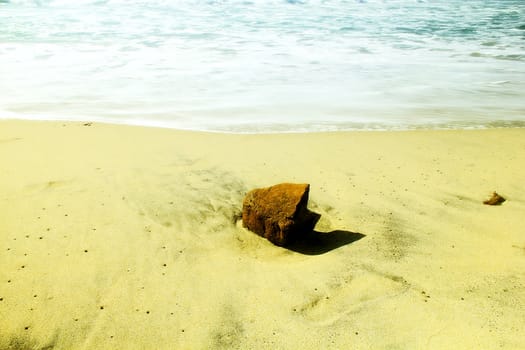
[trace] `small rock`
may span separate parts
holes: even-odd
[[[320,217],[319,214],[309,211],[307,207],[309,192],[309,184],[299,184],[283,183],[271,187],[251,190],[246,196],[243,202],[242,218],[243,226],[259,235],[264,237],[276,245],[280,246],[284,246],[294,241],[302,234],[307,233],[312,231]]]
[[[506,199],[495,192],[493,192],[492,197],[487,200],[484,201],[483,204],[490,205],[501,205],[504,201],[505,203]]]

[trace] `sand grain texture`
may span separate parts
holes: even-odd
[[[0,349],[368,349],[465,349],[524,348],[523,316],[525,312],[525,235],[522,216],[525,211],[525,129],[459,131],[362,132],[273,135],[236,135],[193,133],[161,129],[78,123],[1,121],[0,132]],[[323,215],[310,241],[320,245],[280,248],[243,228],[238,220],[244,195],[251,189],[281,182],[311,183],[309,208]],[[508,200],[497,208],[481,204],[494,189]]]

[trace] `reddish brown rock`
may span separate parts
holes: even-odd
[[[492,197],[487,200],[484,201],[483,204],[490,205],[501,205],[504,201],[505,203],[506,199],[495,192],[493,192]]]
[[[288,244],[295,240],[302,234],[312,231],[320,216],[319,214],[309,211],[307,207],[309,192],[309,184],[299,184],[283,183],[271,187],[252,190],[246,196],[243,202],[242,218],[244,227],[266,238],[276,245],[283,246]]]

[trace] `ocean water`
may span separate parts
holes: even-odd
[[[525,0],[250,0],[0,0],[0,118],[106,121],[187,129],[232,132],[287,132],[366,129],[477,128],[500,126],[525,126]]]

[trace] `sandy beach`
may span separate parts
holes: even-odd
[[[243,135],[193,132],[95,123],[0,121],[0,349],[469,349],[525,349],[524,315],[525,309],[525,129],[511,129]],[[314,239],[286,248],[277,247],[243,228],[239,216],[244,195],[252,189],[284,182],[311,184],[309,208],[321,214]],[[500,207],[481,204],[494,190],[508,199]]]

